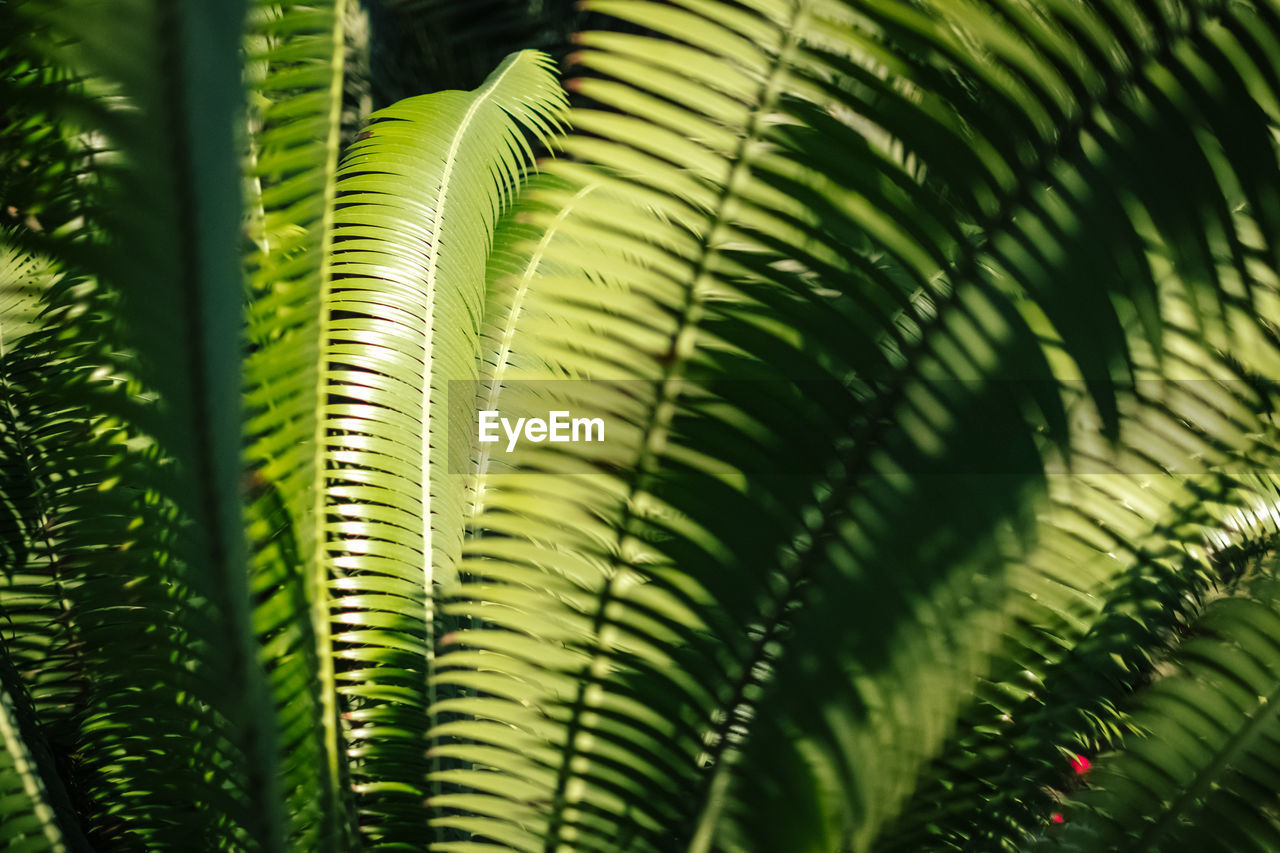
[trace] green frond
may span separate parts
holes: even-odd
[[[247,217],[255,250],[251,255],[247,332],[250,347],[244,366],[247,465],[250,470],[250,540],[255,550],[252,580],[257,634],[265,639],[262,662],[269,666],[286,774],[292,843],[303,849],[345,849],[354,834],[354,815],[339,711],[330,632],[329,578],[324,536],[323,388],[321,343],[327,318],[321,300],[329,284],[342,123],[348,3],[339,1],[304,5],[256,4],[250,9],[246,42],[249,107]]]
[[[50,356],[45,325],[40,316],[48,293],[62,277],[52,262],[0,242],[0,424],[0,472],[0,501],[3,505],[2,537],[4,577],[0,582],[0,607],[10,627],[3,637],[8,656],[19,668],[30,673],[25,689],[30,692],[40,719],[66,727],[76,708],[76,694],[83,689],[82,675],[71,661],[73,627],[68,617],[63,546],[57,527],[57,509],[50,493],[49,471],[43,464],[48,442],[69,429],[65,412],[53,417],[40,406],[40,387],[57,375],[43,362]]]
[[[556,231],[542,262],[572,271],[532,282],[525,304],[543,306],[520,327],[524,347],[563,371],[621,387],[607,410],[617,443],[605,465],[567,485],[571,454],[539,449],[520,458],[524,473],[488,483],[455,612],[476,621],[442,662],[442,678],[489,694],[480,719],[447,749],[477,766],[455,779],[486,793],[494,771],[523,783],[492,800],[463,794],[440,800],[476,816],[451,821],[512,849],[869,849],[900,811],[970,703],[972,685],[1018,660],[1039,625],[1082,637],[1152,568],[1191,569],[1168,554],[1212,526],[1198,499],[1249,500],[1212,472],[1270,454],[1261,419],[1270,409],[1217,351],[1266,373],[1277,353],[1251,307],[1272,300],[1275,229],[1267,195],[1279,184],[1255,50],[1230,42],[1273,30],[1248,7],[1151,6],[1120,17],[1109,4],[955,4],[929,14],[909,4],[648,2],[608,0],[590,5],[663,36],[584,33],[580,63],[597,74],[571,84],[604,108],[575,112],[568,160],[551,166],[573,211],[533,213],[534,224]],[[806,808],[777,813],[794,783]],[[1206,141],[1229,136],[1230,154]]]
[[[1275,530],[1258,530],[1242,541],[1207,545],[1227,532],[1215,505],[1237,515],[1240,507],[1274,502],[1275,485],[1232,476],[1150,480],[1117,475],[1108,476],[1135,522],[1150,529],[1126,534],[1125,539],[1145,547],[1127,552],[1101,551],[1117,543],[1089,543],[1078,538],[1074,506],[1096,488],[1070,490],[1075,503],[1062,502],[1052,516],[1054,526],[1042,529],[1039,548],[1029,568],[1057,566],[1057,578],[1035,571],[1023,585],[1024,604],[999,653],[943,751],[923,776],[909,803],[877,842],[876,850],[1023,849],[1044,832],[1061,806],[1058,798],[1079,785],[1070,757],[1081,755],[1092,761],[1136,730],[1126,709],[1132,694],[1158,676],[1210,601],[1234,588],[1245,560],[1276,547]]]
[[[459,406],[464,422],[453,435],[467,435],[476,412],[500,411],[506,389],[530,383],[573,376],[563,372],[558,358],[546,359],[536,347],[527,345],[522,332],[527,325],[560,321],[572,324],[538,296],[549,280],[586,274],[580,266],[554,267],[547,263],[548,248],[560,237],[559,225],[567,221],[578,202],[599,191],[597,183],[573,190],[563,180],[542,174],[533,177],[523,189],[518,203],[511,208],[498,224],[486,269],[486,294],[479,340],[479,376],[474,407]],[[468,535],[474,534],[474,519],[482,512],[491,459],[490,446],[479,446],[471,463],[474,479],[465,518]],[[621,296],[626,288],[615,284],[615,294]],[[582,246],[585,256],[598,247]],[[560,252],[562,262],[568,253]]]
[[[0,537],[5,575],[0,580],[0,612],[7,626],[0,636],[0,726],[3,744],[0,775],[5,793],[7,842],[21,849],[44,850],[85,849],[52,750],[40,723],[64,747],[77,692],[83,687],[83,676],[69,661],[67,602],[59,577],[58,557],[62,556],[50,506],[37,473],[38,438],[29,432],[31,412],[21,391],[38,371],[30,360],[28,341],[41,327],[39,312],[45,291],[57,280],[57,273],[46,259],[28,255],[0,241],[0,408]],[[25,668],[28,677],[24,681],[17,666]]]
[[[73,792],[89,833],[97,838],[124,837],[157,849],[177,849],[194,825],[213,833],[236,811],[225,807],[223,787],[210,791],[205,809],[193,809],[190,792],[200,786],[207,765],[225,763],[231,745],[218,738],[226,723],[211,715],[206,692],[189,667],[205,655],[192,628],[198,605],[173,558],[176,509],[155,487],[157,455],[154,439],[138,429],[131,396],[140,390],[116,348],[120,336],[112,318],[116,298],[91,282],[62,273],[46,261],[36,265],[19,293],[30,298],[6,305],[3,369],[3,494],[16,522],[5,541],[20,543],[26,562],[7,564],[0,597],[7,618],[3,640],[32,698],[36,724],[68,789]],[[148,742],[173,760],[157,762]]]
[[[1280,384],[1280,10],[1269,0],[676,0],[291,1],[0,0],[0,847],[24,850],[408,851],[914,853],[967,850],[1269,850],[1280,846],[1277,705]],[[490,443],[476,434],[478,411],[601,423],[601,441]],[[352,87],[368,83],[373,99],[478,83],[395,102],[351,139]],[[571,42],[577,76],[562,90],[553,67]],[[369,80],[348,51],[366,37]],[[543,151],[563,152],[526,183]]]
[[[465,467],[451,468],[448,421],[451,380],[470,388],[477,376],[478,340],[484,297],[485,263],[497,218],[532,161],[531,138],[544,146],[560,126],[564,97],[545,56],[524,51],[509,58],[474,92],[445,92],[409,99],[378,113],[347,154],[340,169],[331,284],[324,298],[328,321],[323,357],[328,399],[325,409],[329,546],[340,688],[351,724],[353,774],[367,840],[376,847],[419,843],[429,814],[422,804],[435,788],[428,785],[427,732],[435,699],[435,590],[452,584],[456,576],[468,487]]]
[[[62,826],[51,804],[44,780],[31,753],[32,732],[20,724],[13,696],[9,691],[10,679],[0,679],[0,794],[3,798],[5,818],[0,834],[0,839],[10,850],[64,852],[73,849],[84,849],[82,844],[69,844]],[[8,660],[2,666],[9,668]]]
[[[234,131],[240,88],[238,61],[243,10],[234,3],[167,5],[140,0],[118,5],[60,1],[19,7],[36,52],[79,83],[84,93],[67,119],[93,140],[91,202],[74,240],[54,234],[45,249],[85,285],[52,293],[47,311],[64,334],[49,339],[41,418],[32,417],[32,430],[50,432],[37,458],[49,473],[40,484],[60,516],[59,544],[75,557],[66,564],[79,661],[92,676],[76,718],[79,787],[100,811],[90,819],[103,836],[123,833],[150,849],[181,849],[195,830],[232,848],[277,849],[284,843],[272,718],[251,618],[241,506],[239,405],[241,273],[236,257],[241,214]],[[72,467],[81,454],[105,454],[106,463]],[[134,609],[136,623],[120,620],[121,607]],[[84,432],[68,432],[72,411]]]
[[[13,239],[21,232],[62,232],[73,226],[84,212],[85,143],[77,138],[76,125],[65,120],[66,109],[79,98],[77,82],[66,68],[47,62],[26,31],[35,25],[11,3],[0,9],[0,64],[0,149],[0,226],[12,232],[7,239]]]
[[[1088,787],[1063,805],[1068,824],[1041,845],[1045,849],[1096,850],[1100,849],[1241,851],[1273,849],[1280,834],[1274,814],[1277,722],[1275,665],[1280,644],[1280,620],[1275,609],[1275,581],[1268,569],[1245,585],[1244,594],[1214,600],[1194,626],[1194,634],[1178,652],[1175,671],[1163,676],[1139,696],[1132,720],[1138,732],[1126,737],[1119,753],[1103,755],[1089,772]]]

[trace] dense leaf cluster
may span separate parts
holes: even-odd
[[[866,853],[961,850],[1280,850],[1280,601],[1272,556],[1280,537],[1275,408],[1280,348],[1280,7],[1270,0],[589,0],[579,9],[560,2],[0,0],[0,847],[16,850]],[[496,451],[467,437],[476,413],[531,403],[601,415],[609,441]]]

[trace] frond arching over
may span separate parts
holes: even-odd
[[[352,726],[353,780],[366,816],[365,833],[374,843],[410,843],[421,838],[427,796],[429,707],[434,703],[435,595],[455,579],[468,489],[467,467],[451,463],[447,426],[452,382],[473,392],[486,258],[497,218],[532,162],[534,144],[545,146],[561,124],[565,96],[544,55],[529,51],[510,56],[476,91],[448,91],[408,99],[377,113],[347,154],[340,169],[324,357],[328,399],[325,408],[329,546],[333,576],[334,618],[340,685]]]
[[[443,753],[478,765],[441,776],[473,790],[440,800],[465,812],[445,822],[514,849],[659,850],[868,850],[894,821],[972,700],[973,685],[1034,639],[1022,620],[1064,620],[1082,635],[1105,614],[1078,596],[1118,595],[1153,565],[1148,549],[1190,547],[1212,524],[1198,500],[1252,501],[1231,483],[1230,467],[1269,457],[1269,401],[1249,380],[1277,367],[1276,344],[1257,313],[1275,308],[1276,169],[1270,41],[1278,28],[1268,7],[1239,4],[957,4],[926,11],[912,4],[602,0],[590,5],[662,36],[583,33],[577,89],[602,107],[574,112],[574,129],[533,222],[557,232],[528,291],[520,345],[569,374],[612,384],[607,411],[618,445],[601,461],[546,447],[522,456],[523,473],[488,481],[455,610],[476,624],[442,660],[442,680],[477,692],[440,705],[471,717],[442,725]],[[780,796],[807,804],[779,816]]]

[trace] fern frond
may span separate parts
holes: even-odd
[[[333,601],[340,688],[352,726],[353,775],[369,841],[376,845],[411,844],[422,837],[426,799],[437,786],[428,783],[427,737],[435,698],[436,594],[455,580],[467,497],[466,470],[451,468],[448,421],[450,381],[475,382],[485,261],[497,218],[531,163],[529,136],[545,145],[559,126],[565,98],[545,56],[525,51],[508,58],[473,92],[445,92],[409,99],[378,113],[347,154],[340,169],[331,283],[324,299],[329,318],[324,353],[328,400],[325,410],[329,547],[334,574]]]
[[[245,363],[247,464],[250,470],[250,538],[255,548],[253,576],[258,636],[270,638],[262,652],[271,670],[286,777],[293,842],[307,849],[345,849],[354,835],[354,815],[339,708],[330,631],[330,595],[324,531],[323,388],[321,343],[327,318],[321,300],[328,287],[341,140],[348,4],[340,0],[306,5],[257,4],[250,10],[246,68],[250,93],[247,215],[256,251],[251,255],[247,331],[250,347]]]
[[[64,853],[69,850],[85,849],[83,842],[69,843],[63,823],[67,818],[67,810],[59,818],[52,804],[45,777],[37,767],[37,761],[32,753],[32,744],[39,741],[31,723],[24,727],[20,721],[21,710],[16,706],[14,696],[10,691],[14,679],[0,676],[0,787],[5,803],[5,820],[0,832],[0,841],[15,849]],[[12,669],[7,659],[0,664],[10,673]]]
[[[1127,737],[1119,754],[1102,756],[1089,775],[1089,788],[1069,801],[1064,811],[1070,822],[1057,838],[1043,842],[1043,849],[1113,849],[1172,850],[1194,848],[1215,851],[1268,849],[1280,835],[1269,805],[1273,803],[1276,729],[1274,670],[1279,622],[1274,605],[1275,582],[1268,572],[1247,584],[1245,595],[1224,597],[1212,602],[1196,625],[1196,635],[1178,651],[1177,669],[1140,694],[1133,722],[1140,733]]]
[[[1052,541],[1108,542],[1127,554],[1079,579],[1081,596],[1112,590],[1187,522],[1200,484],[1187,478],[1267,451],[1258,437],[1267,407],[1217,354],[1235,346],[1252,367],[1275,366],[1276,350],[1248,306],[1273,300],[1276,231],[1264,187],[1278,186],[1267,111],[1274,100],[1251,66],[1259,51],[1221,45],[1273,30],[1262,9],[1189,4],[1118,13],[1111,4],[946,4],[932,15],[913,4],[601,1],[590,6],[662,35],[583,34],[580,62],[598,75],[572,83],[605,109],[577,111],[565,148],[576,159],[550,167],[568,186],[556,201],[599,183],[560,223],[554,205],[534,222],[557,229],[545,262],[592,271],[535,281],[526,299],[546,304],[521,327],[522,345],[570,374],[628,383],[609,411],[618,457],[565,486],[573,453],[544,450],[523,457],[524,471],[487,490],[456,610],[482,627],[459,634],[441,679],[479,692],[447,706],[476,718],[442,727],[447,753],[478,765],[448,777],[477,791],[442,800],[474,815],[450,820],[481,838],[520,849],[755,849],[867,850],[903,806],[1006,641],[1018,642],[1018,619],[1094,621],[1070,594],[1042,610],[1022,603],[1071,579],[1076,563]],[[1121,485],[1058,488],[1045,472],[1082,477],[1091,469],[1122,474]],[[791,783],[807,807],[779,817],[774,804]],[[1145,390],[1168,369],[1189,382]],[[601,287],[603,280],[626,282],[622,297]],[[1230,154],[1204,141],[1230,135]],[[520,783],[498,792],[493,773]]]
[[[17,11],[45,63],[63,69],[84,88],[73,123],[94,139],[92,201],[77,240],[53,239],[44,248],[86,286],[50,294],[50,317],[61,318],[63,337],[53,339],[45,411],[63,418],[74,408],[87,435],[54,434],[41,451],[54,476],[46,485],[75,560],[67,569],[80,659],[92,677],[78,720],[81,789],[95,805],[91,821],[105,837],[122,833],[151,849],[180,849],[195,831],[232,848],[281,849],[284,837],[271,707],[252,624],[241,503],[239,406],[241,273],[237,259],[240,211],[235,138],[243,9],[236,4],[164,4],[140,0],[114,6],[77,2],[22,4]],[[101,454],[110,447],[108,464],[68,469],[81,454]],[[212,768],[219,781],[204,798],[192,797]],[[132,606],[136,622],[121,621],[119,608]],[[171,642],[154,642],[161,629]]]

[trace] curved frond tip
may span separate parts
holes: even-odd
[[[457,380],[473,396],[487,256],[497,218],[533,163],[536,146],[547,146],[564,121],[565,97],[546,55],[526,50],[509,57],[474,92],[446,91],[407,99],[375,114],[340,166],[322,368],[327,381],[328,532],[334,589],[334,632],[341,690],[355,724],[353,781],[369,813],[367,833],[382,840],[420,839],[430,762],[425,756],[434,701],[435,590],[456,578],[467,498],[464,471],[450,462],[468,457],[467,447],[450,450],[447,432],[450,383]]]

